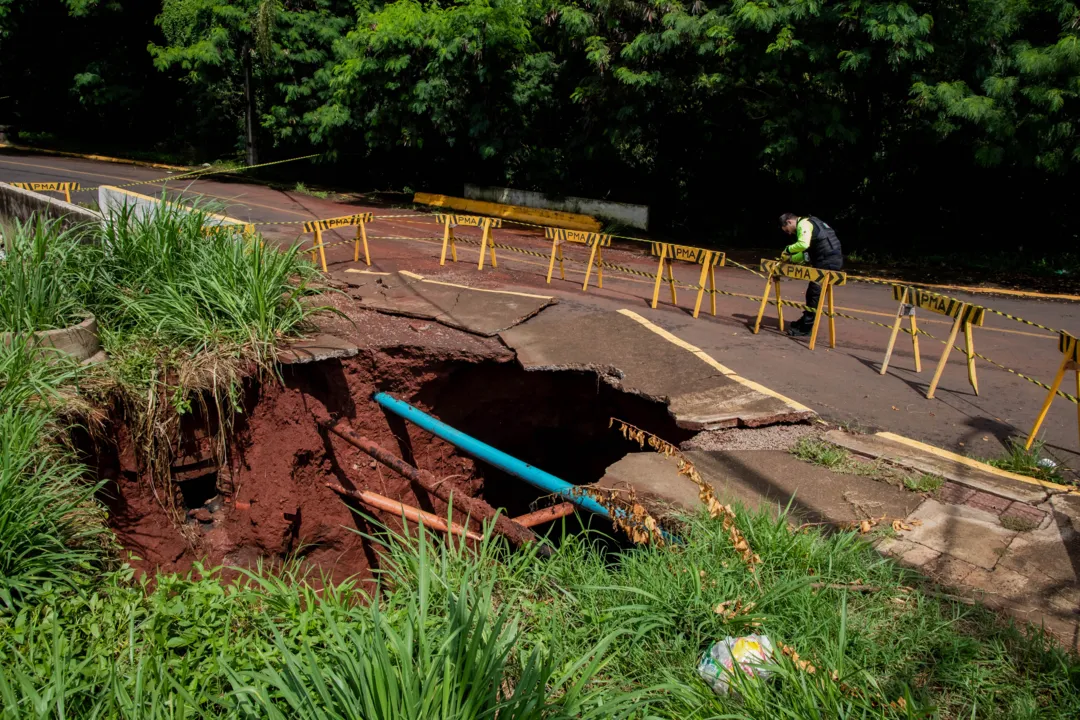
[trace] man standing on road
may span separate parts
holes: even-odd
[[[814,216],[800,217],[792,213],[784,213],[779,220],[781,229],[786,233],[796,237],[796,241],[785,248],[781,256],[782,261],[809,265],[815,268],[830,270],[841,270],[843,265],[843,256],[840,242],[834,230],[825,222]],[[807,307],[800,318],[791,324],[788,334],[796,337],[809,335],[813,325],[816,309],[821,293],[820,283],[810,282],[805,297]]]

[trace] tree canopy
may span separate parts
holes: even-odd
[[[1007,248],[1022,233],[1076,239],[1067,216],[1080,162],[1080,8],[1069,0],[692,0],[493,0],[354,2],[327,0],[163,0],[149,16],[131,0],[37,0],[26,4],[0,0],[0,72],[23,74],[31,35],[48,23],[119,27],[119,44],[83,39],[48,80],[60,111],[42,112],[27,81],[0,102],[0,123],[73,135],[80,126],[109,126],[124,111],[152,124],[135,135],[139,141],[203,156],[256,143],[266,155],[326,151],[356,179],[458,192],[463,180],[648,203],[662,226],[735,236],[763,232],[782,209],[815,212],[866,244],[898,242],[915,227],[927,239],[956,232],[991,206],[996,220],[975,230],[981,239]],[[171,117],[153,125],[164,108]]]

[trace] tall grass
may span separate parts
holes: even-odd
[[[1019,631],[985,610],[939,600],[911,587],[918,580],[883,559],[853,533],[792,532],[784,520],[739,512],[739,524],[762,560],[751,574],[720,524],[705,517],[687,518],[681,546],[605,552],[595,536],[567,537],[547,560],[530,550],[511,553],[493,541],[473,549],[420,537],[383,536],[378,589],[368,596],[354,580],[339,584],[305,576],[295,567],[247,572],[241,582],[225,583],[219,574],[198,569],[190,577],[158,576],[154,586],[131,581],[130,571],[107,574],[97,589],[84,588],[49,605],[21,611],[21,621],[0,619],[0,696],[12,717],[59,716],[92,717],[150,717],[465,718],[665,717],[670,718],[1073,718],[1080,715],[1080,663],[1036,631]],[[789,653],[778,656],[771,680],[739,678],[734,696],[717,697],[694,673],[702,652],[720,637],[763,632]],[[874,592],[815,589],[811,583],[857,583],[875,587]]]
[[[78,282],[76,270],[81,264],[84,247],[78,238],[86,231],[80,228],[63,230],[58,221],[35,218],[28,222],[15,221],[4,233],[5,257],[0,262],[0,332],[27,332],[65,327],[81,319],[82,309],[77,290]]]
[[[60,356],[53,362],[43,362],[39,351],[23,335],[8,343],[0,343],[0,612],[12,610],[31,600],[88,582],[107,556],[108,533],[94,499],[95,485],[83,482],[84,468],[73,460],[69,451],[50,440],[56,431],[56,412],[64,406],[61,387],[75,379],[78,366]]]
[[[207,215],[198,208],[191,210],[164,203],[151,213],[141,214],[128,206],[107,217],[96,252],[101,281],[86,301],[101,316],[118,342],[113,349],[122,354],[123,345],[147,341],[162,348],[181,348],[192,354],[239,347],[261,359],[268,358],[276,343],[305,329],[309,316],[320,309],[304,301],[317,292],[311,285],[318,274],[303,260],[295,247],[284,251],[226,233],[204,234]]]

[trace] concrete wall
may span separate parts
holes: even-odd
[[[143,218],[157,209],[161,201],[160,196],[154,197],[111,186],[101,186],[98,191],[98,203],[103,213],[107,215],[118,212],[125,206],[130,206],[134,215],[139,218]],[[204,226],[240,225],[247,228],[248,224],[241,220],[213,213],[204,212],[205,216]],[[182,204],[178,202],[174,206],[184,211],[189,210]]]
[[[63,201],[57,198],[22,189],[0,182],[0,216],[12,218],[25,222],[35,213],[51,218],[60,219],[62,225],[66,228],[80,223],[101,221],[101,215],[95,211]]]
[[[552,196],[536,192],[494,187],[483,187],[466,184],[464,193],[467,198],[513,205],[570,212],[594,216],[617,222],[627,226],[647,230],[649,210],[648,206],[613,202],[568,196],[564,197]]]

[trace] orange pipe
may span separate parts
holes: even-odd
[[[417,523],[422,522],[426,527],[479,541],[483,539],[480,535],[467,529],[456,523],[452,522],[448,525],[446,520],[430,513],[370,491],[357,491],[349,490],[335,483],[325,483],[327,487],[342,495],[354,498],[372,507],[400,516]]]
[[[564,502],[559,504],[530,513],[513,518],[512,521],[524,527],[533,527],[539,524],[571,515],[575,510],[574,504],[569,502]]]

